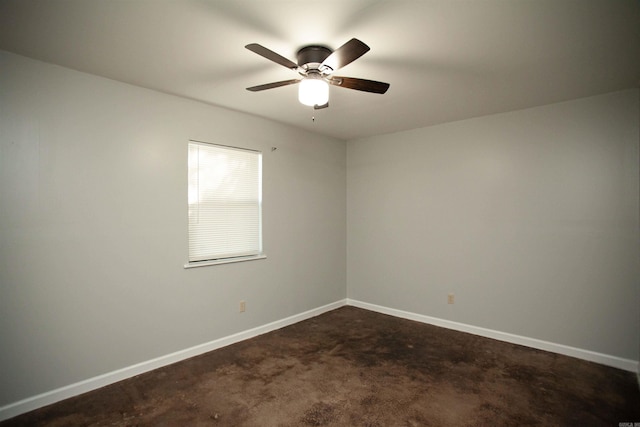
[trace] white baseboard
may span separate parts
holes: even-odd
[[[545,341],[470,325],[437,318],[381,306],[347,298],[346,304],[357,307],[393,316],[416,321],[489,338],[533,348],[565,355],[636,373],[640,376],[640,366],[638,361],[623,358]]]
[[[0,422],[16,416],[117,382],[162,367],[285,327],[319,315],[346,305],[357,307],[397,317],[429,324],[507,342],[570,356],[637,373],[640,381],[640,369],[638,361],[636,361],[530,338],[418,314],[377,305],[351,299],[345,299],[245,331],[127,367],[15,402],[0,408]]]
[[[335,302],[264,325],[166,355],[72,384],[0,407],[0,421],[2,421],[83,393],[97,389],[134,376],[196,356],[248,339],[303,321],[343,306],[347,303],[345,299]]]

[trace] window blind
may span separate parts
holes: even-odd
[[[213,260],[259,255],[262,251],[261,209],[262,199],[261,191],[262,157],[260,152],[193,141],[188,143],[188,182],[189,262]]]

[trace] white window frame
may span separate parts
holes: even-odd
[[[188,140],[188,261],[183,267],[188,268],[245,261],[267,258],[262,249],[262,152],[254,150],[193,140]]]

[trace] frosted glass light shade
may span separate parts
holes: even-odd
[[[327,103],[329,98],[329,87],[327,82],[319,78],[307,78],[302,79],[299,85],[299,101],[303,104],[308,106],[323,105]]]

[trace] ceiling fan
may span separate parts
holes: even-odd
[[[303,47],[297,52],[297,64],[282,56],[256,43],[249,44],[245,46],[248,50],[300,74],[301,78],[269,83],[256,86],[248,87],[247,90],[255,92],[299,83],[299,101],[304,104],[319,109],[328,107],[329,84],[340,87],[373,93],[384,94],[391,85],[383,82],[357,78],[338,76],[333,76],[334,72],[359,58],[371,49],[357,38],[353,38],[334,51],[325,46],[319,45],[311,45]]]

